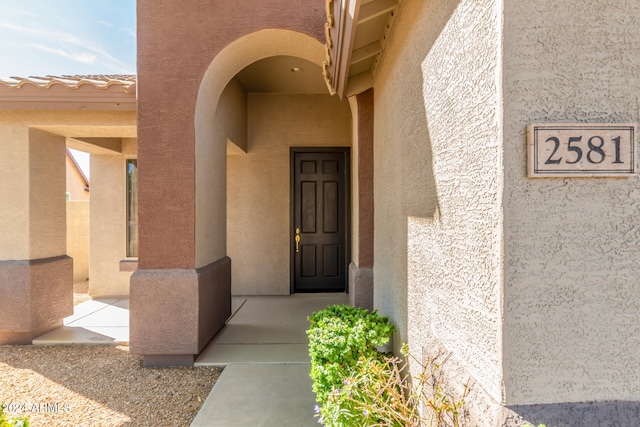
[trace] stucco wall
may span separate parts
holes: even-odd
[[[0,111],[0,149],[3,153],[0,157],[0,199],[0,241],[4,242],[0,247],[0,259],[7,260],[29,259],[28,211],[29,207],[29,142],[28,128],[19,120],[21,116],[12,112]]]
[[[351,233],[351,259],[359,266],[359,241],[358,237],[360,224],[359,221],[360,212],[359,195],[360,190],[357,172],[359,169],[359,146],[356,142],[351,149],[351,166],[352,170],[351,183]],[[348,98],[351,111],[352,121],[352,141],[358,141],[358,104],[355,96]]]
[[[79,173],[68,154],[66,157],[66,192],[69,193],[69,200],[84,200],[88,201],[90,196],[88,191],[85,190],[85,183],[80,173]]]
[[[504,2],[504,35],[505,263],[505,351],[504,356],[506,402],[512,404],[594,400],[640,400],[640,293],[637,286],[640,273],[640,235],[637,230],[640,195],[637,177],[626,179],[552,179],[532,180],[526,178],[526,125],[530,123],[587,122],[640,122],[640,31],[638,26],[640,3],[634,0],[567,0],[556,2],[512,0]]]
[[[89,292],[93,297],[104,296],[117,296],[129,294],[129,281],[132,271],[120,271],[120,261],[126,259],[126,158],[135,158],[136,148],[136,139],[123,139],[122,153],[108,155],[91,154],[91,173],[92,179],[90,211],[90,227],[91,235],[90,258],[90,285]]]
[[[219,130],[211,127],[219,97],[224,86],[244,67],[254,61],[271,55],[290,54],[291,49],[273,38],[260,36],[265,47],[258,52],[251,48],[225,50],[225,48],[244,37],[268,29],[305,37],[318,45],[316,49],[322,59],[322,47],[325,6],[316,0],[301,0],[284,5],[281,1],[257,1],[212,2],[208,0],[193,0],[187,8],[181,2],[148,0],[137,0],[138,54],[137,58],[138,80],[139,159],[142,164],[159,166],[140,169],[140,269],[188,269],[214,262],[223,256],[224,237],[216,242],[214,248],[200,247],[202,226],[198,217],[200,213],[214,216],[215,230],[205,228],[204,233],[223,233],[224,215],[220,217],[218,211],[196,213],[201,200],[196,191],[212,182],[224,182],[221,176],[202,175],[200,159],[209,154],[209,147],[220,147],[209,144]],[[226,52],[224,60],[215,61]],[[220,170],[218,162],[214,171]]]
[[[52,135],[69,136],[114,136],[114,132],[131,132],[131,124],[135,125],[135,112],[118,112],[23,110],[1,110],[0,115],[0,183],[0,231],[0,242],[10,242],[0,245],[0,260],[24,260],[63,255],[66,238],[65,227],[65,172],[65,143]],[[30,208],[34,209],[41,203],[46,204],[37,219],[30,216]],[[46,249],[47,244],[45,237],[53,239],[56,249]],[[41,192],[54,198],[40,197]],[[52,180],[51,173],[55,175]]]
[[[403,0],[375,79],[374,182],[375,204],[375,237],[374,292],[375,306],[383,314],[390,315],[399,328],[394,345],[408,342],[416,355],[436,352],[438,348],[453,353],[452,358],[464,369],[457,381],[472,377],[476,391],[488,393],[496,402],[501,402],[501,190],[500,103],[499,92],[500,8],[495,0],[432,1]]]
[[[227,85],[220,96],[215,113],[215,119],[204,123],[206,127],[207,142],[200,147],[196,160],[196,267],[203,267],[215,260],[223,258],[227,254],[226,241],[226,182],[227,178],[226,165],[227,148],[231,143],[238,152],[247,151],[247,99],[245,91],[236,80],[232,79]]]
[[[85,281],[89,279],[89,251],[90,241],[89,237],[90,231],[89,221],[90,213],[90,202],[77,200],[75,201],[66,201],[67,229],[67,253],[73,260],[73,275],[74,283]]]
[[[62,196],[65,192],[65,138],[35,129],[29,129],[29,186],[28,190],[29,204],[29,259],[39,259],[64,255],[66,251],[66,209],[65,200]]]
[[[248,154],[228,156],[228,184],[227,195],[228,213],[227,224],[228,236],[227,249],[232,262],[232,292],[237,295],[262,294],[288,294],[290,287],[290,206],[290,146],[349,146],[351,142],[351,116],[348,102],[326,95],[293,95],[249,93],[248,98]]]
[[[19,120],[25,116],[12,112],[3,112],[0,116],[0,149],[2,153],[0,164],[0,197],[2,201],[0,209],[0,241],[7,243],[0,245],[0,259],[14,260],[43,258],[64,255],[66,246],[66,229],[64,196],[65,188],[65,142],[64,138],[34,129],[29,129],[24,121]]]

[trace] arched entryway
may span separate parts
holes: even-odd
[[[269,29],[254,28],[242,34],[252,24],[248,21],[226,33],[205,31],[222,13],[195,23],[193,28],[182,29],[203,41],[197,45],[176,43],[174,39],[163,36],[162,28],[147,24],[137,36],[149,44],[140,43],[138,59],[139,106],[138,110],[139,212],[139,265],[131,280],[131,352],[144,355],[145,365],[190,364],[230,314],[232,290],[239,293],[289,294],[289,149],[295,146],[349,147],[353,139],[351,111],[348,102],[327,94],[247,93],[239,79],[242,69],[265,60],[289,58],[305,61],[321,72],[320,64],[326,59],[322,42],[323,12],[300,4],[301,13],[289,26],[274,25]],[[255,203],[264,197],[271,197],[274,204],[263,203],[270,211],[268,215]],[[172,66],[159,68],[157,58],[172,58]],[[239,155],[228,161],[228,146]],[[142,6],[145,13],[155,13],[155,8]],[[236,256],[239,269],[232,271]],[[250,255],[245,245],[254,245]],[[193,9],[181,13],[196,13]]]
[[[225,254],[232,259],[232,293],[243,295],[282,295],[290,293],[291,259],[301,253],[290,253],[294,227],[290,213],[293,200],[290,184],[290,150],[294,147],[322,151],[343,149],[351,145],[351,117],[348,103],[330,95],[322,78],[320,62],[323,58],[323,46],[313,38],[296,32],[284,30],[263,30],[244,37],[231,44],[213,60],[202,82],[198,98],[196,118],[196,256],[198,264],[203,265]],[[347,248],[345,243],[332,257],[340,257],[342,269],[338,280],[342,282],[342,290],[346,289]],[[347,198],[340,207],[344,212],[340,229],[346,242],[348,237]],[[348,196],[349,182],[344,182],[343,192]],[[348,162],[341,165],[348,170]]]

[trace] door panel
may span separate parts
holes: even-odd
[[[348,149],[317,150],[305,149],[292,149],[292,228],[292,268],[292,292],[345,291],[347,275],[348,215]]]

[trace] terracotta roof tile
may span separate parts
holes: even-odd
[[[43,89],[48,89],[56,85],[60,85],[72,89],[76,89],[84,85],[91,85],[97,89],[106,89],[116,85],[122,86],[124,92],[130,92],[135,89],[136,75],[68,75],[54,76],[48,75],[43,77],[39,76],[20,77],[0,78],[0,85],[14,89],[19,89],[27,85],[31,85]]]

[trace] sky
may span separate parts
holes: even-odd
[[[135,0],[0,0],[0,78],[54,75],[105,74],[136,74],[136,36]]]
[[[0,0],[0,78],[57,75],[136,74],[136,29],[135,0]],[[73,151],[74,156],[86,175],[90,177],[89,154]]]

